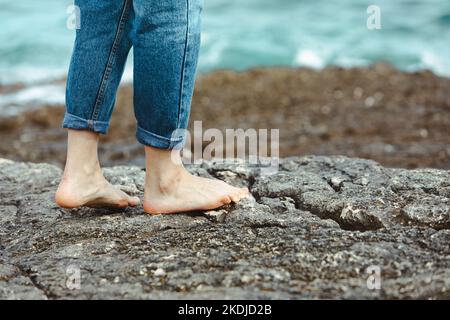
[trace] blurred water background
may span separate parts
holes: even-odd
[[[376,0],[341,0],[337,1],[317,0],[205,0],[201,57],[199,67],[201,72],[224,68],[242,70],[257,66],[305,66],[320,68],[329,65],[338,65],[347,67],[367,65],[375,61],[384,60],[404,70],[430,69],[439,75],[450,75],[450,0]],[[18,1],[0,0],[0,83],[39,81],[64,75],[69,61],[74,32],[65,26],[69,15],[67,9],[73,2],[69,0],[22,0]],[[375,4],[381,8],[381,30],[367,30],[367,6]],[[131,77],[129,65],[125,77]]]

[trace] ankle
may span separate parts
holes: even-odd
[[[176,167],[172,167],[165,170],[156,170],[151,168],[147,171],[146,178],[147,184],[150,188],[150,189],[163,194],[169,193],[173,191],[181,181],[184,174],[185,174],[185,169],[181,166]]]
[[[64,177],[69,178],[82,179],[86,180],[87,179],[94,181],[104,177],[100,165],[98,161],[94,162],[74,163],[68,159],[64,171]]]
[[[145,147],[146,155],[146,163],[147,171],[146,178],[148,186],[153,190],[159,193],[167,193],[172,191],[179,183],[185,174],[186,171],[182,164],[178,151],[169,150],[165,150],[149,147]]]

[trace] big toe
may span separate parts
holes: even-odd
[[[235,201],[235,203],[239,201],[241,197],[240,198],[240,194],[238,190],[234,190],[236,191],[232,191],[229,195],[229,196],[234,203]]]
[[[226,205],[232,202],[232,198],[231,200],[230,196],[225,195],[221,197],[220,202],[224,205]]]
[[[249,196],[250,194],[249,189],[246,187],[242,187],[244,188],[240,188],[239,190],[241,197],[241,198],[245,198]]]

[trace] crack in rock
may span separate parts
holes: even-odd
[[[35,288],[43,293],[47,299],[54,299],[58,297],[53,293],[44,285],[37,280],[38,275],[30,270],[16,265],[16,266],[20,271],[23,276],[28,278]]]

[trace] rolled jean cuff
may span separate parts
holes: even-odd
[[[144,145],[161,149],[183,149],[185,142],[185,135],[175,138],[167,138],[156,134],[146,130],[138,126],[137,128],[136,137],[139,142]]]
[[[95,120],[88,120],[74,115],[66,112],[63,120],[62,127],[65,128],[79,130],[87,130],[92,131],[97,133],[106,134],[108,130],[109,124],[108,122]]]

